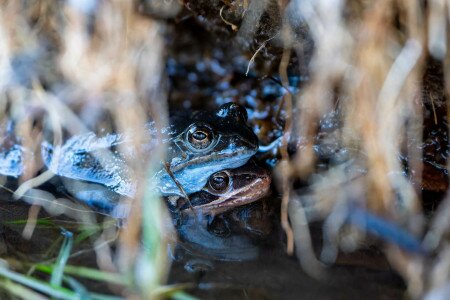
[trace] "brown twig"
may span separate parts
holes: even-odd
[[[194,211],[194,207],[193,207],[189,198],[183,187],[175,177],[173,173],[170,168],[170,164],[167,162],[165,162],[163,163],[164,167],[171,178],[183,195],[183,199],[184,197],[187,201],[191,210]]]
[[[283,192],[281,208],[281,224],[287,236],[287,254],[293,255],[294,247],[293,231],[289,222],[288,209],[291,188],[290,171],[288,163],[289,159],[289,155],[287,149],[292,130],[292,96],[290,93],[286,93],[283,97],[286,108],[286,121],[280,148],[281,157],[283,166],[281,170],[282,176],[282,190]],[[290,59],[291,51],[290,49],[284,49],[281,61],[279,67],[279,71],[283,85],[288,85],[287,67]],[[287,39],[290,34],[290,30],[288,26],[284,26],[283,31],[283,38]]]

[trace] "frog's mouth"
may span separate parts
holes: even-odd
[[[205,204],[194,207],[197,210],[201,210],[205,214],[217,214],[222,213],[235,207],[245,205],[256,201],[262,198],[268,194],[270,186],[270,180],[268,184],[267,179],[259,178],[253,182],[241,188],[233,190],[225,194],[220,196],[215,200]],[[268,181],[270,178],[268,176]]]
[[[171,171],[174,173],[191,166],[210,165],[216,165],[218,164],[223,165],[224,168],[231,168],[238,167],[242,165],[252,156],[257,152],[246,148],[228,153],[212,153],[208,155],[196,157],[189,160],[184,163],[181,163],[175,166],[171,167]]]

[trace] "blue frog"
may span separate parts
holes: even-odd
[[[194,193],[202,189],[212,174],[225,169],[236,168],[245,164],[256,152],[258,148],[258,139],[246,122],[247,114],[245,108],[233,103],[226,103],[213,112],[203,111],[198,111],[189,116],[185,115],[178,115],[171,118],[169,127],[162,132],[167,138],[159,141],[167,145],[166,165],[162,162],[154,177],[157,183],[157,188],[162,196],[182,196]],[[107,134],[103,136],[98,136],[91,132],[84,134],[73,136],[62,145],[52,145],[46,141],[42,145],[42,158],[47,168],[67,181],[83,182],[90,185],[88,189],[78,188],[74,194],[78,198],[89,203],[104,202],[106,194],[113,192],[124,196],[133,197],[136,191],[136,184],[133,180],[132,171],[126,164],[127,158],[133,157],[134,153],[133,149],[124,153],[119,153],[116,148],[132,141],[132,134]],[[155,140],[160,133],[155,128],[155,123],[147,123],[146,130],[148,140],[141,145],[146,153],[150,154],[156,145]],[[106,188],[105,195],[101,187]],[[177,183],[182,187],[184,191],[180,189]]]

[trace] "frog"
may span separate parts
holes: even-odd
[[[226,169],[212,174],[201,191],[192,194],[187,198],[175,196],[164,197],[175,219],[180,218],[177,213],[184,214],[206,215],[212,221],[215,216],[256,201],[267,195],[270,191],[271,179],[271,175],[268,169],[259,165],[252,159],[243,166],[233,169]],[[109,190],[103,191],[99,190],[94,184],[71,180],[69,185],[66,179],[62,178],[66,188],[69,188],[68,192],[75,195],[79,199],[85,197],[88,199],[83,201],[97,211],[119,219],[127,216],[129,208],[126,204],[120,204],[120,195]],[[108,201],[94,201],[95,198],[108,199]]]
[[[246,231],[248,227],[241,231],[232,231],[228,223],[230,220],[234,224],[236,220],[231,218],[241,217],[248,218],[241,209],[249,208],[249,217],[255,216],[253,204],[258,203],[269,195],[271,182],[270,172],[265,168],[259,165],[252,159],[245,165],[235,169],[226,169],[213,174],[203,189],[189,196],[189,200],[182,201],[178,200],[176,207],[170,205],[174,224],[179,236],[178,248],[193,254],[211,259],[240,261],[254,259],[258,256],[259,249],[253,242],[253,236],[249,236]],[[245,225],[249,225],[249,220],[244,220]]]
[[[175,196],[184,197],[203,189],[211,175],[224,169],[238,168],[243,165],[258,151],[258,139],[247,123],[248,116],[245,108],[234,103],[226,103],[214,111],[197,111],[190,115],[175,115],[170,120],[170,125],[158,132],[154,122],[149,122],[146,127],[147,140],[140,145],[145,152],[150,154],[157,144],[161,142],[167,145],[166,161],[162,163],[152,178],[157,182],[156,189],[163,196]],[[41,148],[42,159],[46,167],[53,173],[70,181],[83,182],[91,185],[88,192],[83,192],[82,188],[76,197],[83,201],[101,203],[107,201],[101,191],[106,189],[107,194],[111,192],[128,197],[134,197],[136,190],[136,184],[132,179],[132,170],[126,165],[126,160],[135,154],[134,150],[130,149],[125,153],[119,153],[116,149],[131,142],[133,138],[132,133],[110,133],[98,137],[93,131],[84,134],[72,136],[63,145],[52,145],[48,142],[44,141]],[[160,141],[156,137],[161,134],[168,137]]]
[[[269,171],[265,168],[259,165],[252,159],[246,165],[233,169],[227,169],[217,172],[210,176],[206,184],[202,190],[193,194],[183,202],[177,203],[181,212],[188,213],[193,212],[211,216],[213,217],[231,210],[237,207],[246,205],[260,199],[269,193],[271,182],[271,176]]]

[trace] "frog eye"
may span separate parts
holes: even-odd
[[[213,141],[214,137],[212,130],[208,127],[204,125],[194,125],[188,130],[187,135],[187,140],[188,142],[194,149],[201,150],[208,148],[208,146],[210,146]]]
[[[230,183],[230,178],[228,174],[226,172],[222,171],[223,172],[218,172],[212,175],[209,180],[209,184],[212,189],[219,192],[224,191],[227,189]]]

